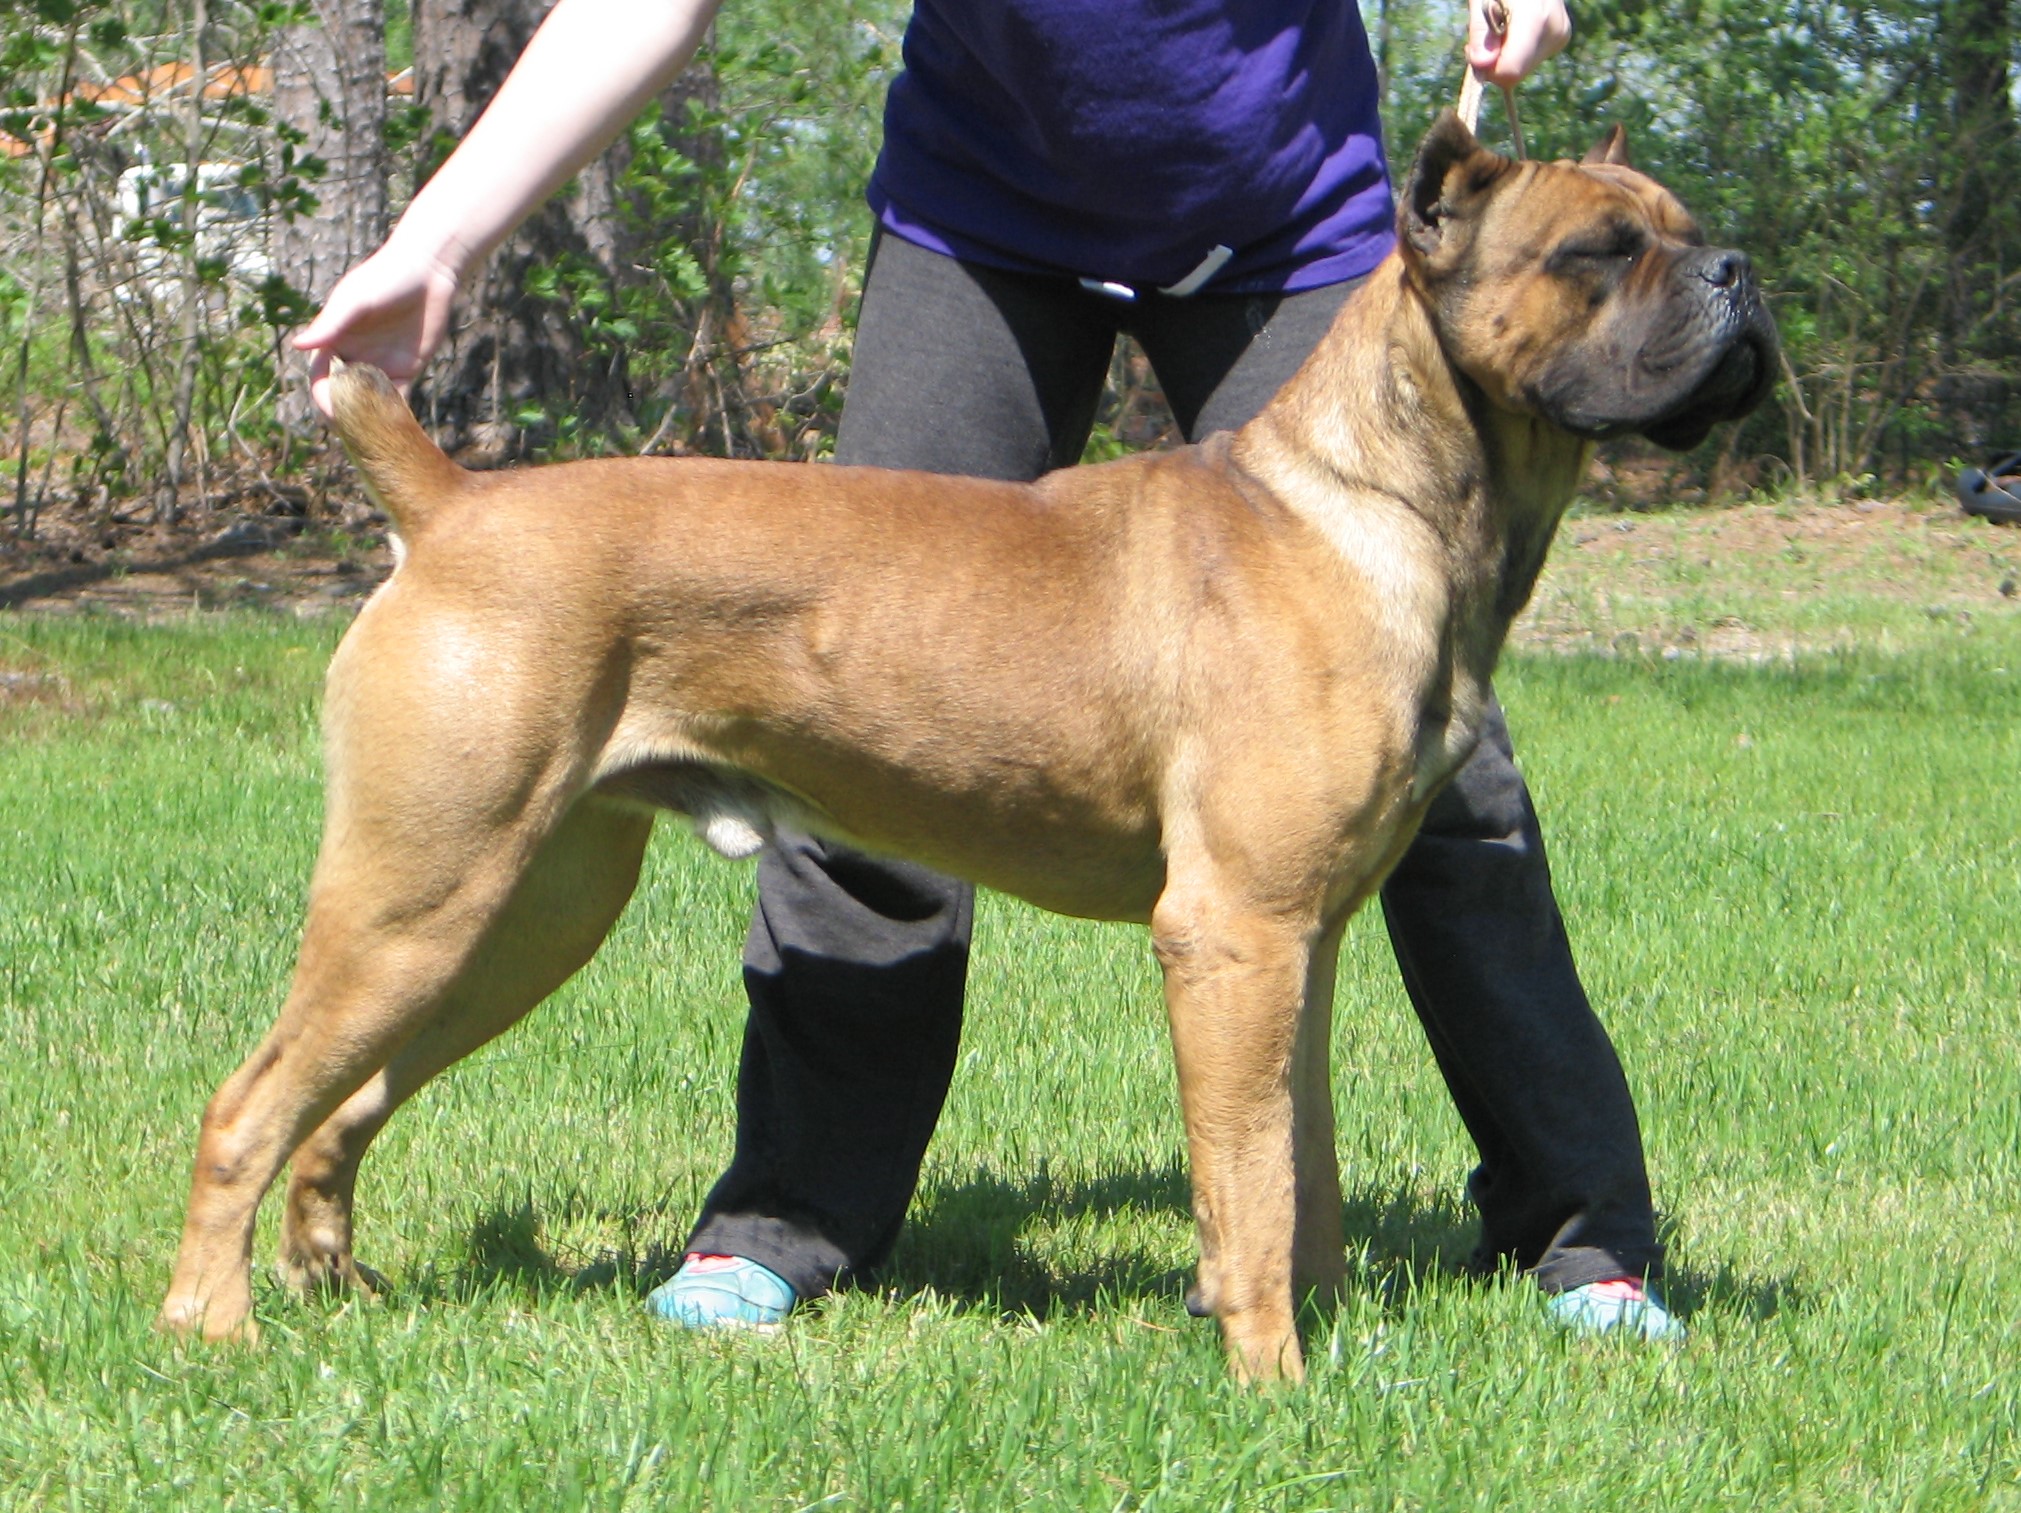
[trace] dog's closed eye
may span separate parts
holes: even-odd
[[[1551,257],[1549,267],[1555,273],[1604,271],[1631,265],[1648,250],[1649,238],[1642,229],[1629,223],[1623,222],[1610,227],[1591,229],[1560,247]]]

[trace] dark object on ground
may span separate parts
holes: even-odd
[[[1958,476],[1955,490],[1961,506],[1966,513],[2002,523],[2021,524],[2021,453],[2010,453],[1996,459],[1986,468],[1965,468]]]

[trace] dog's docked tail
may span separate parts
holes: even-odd
[[[423,525],[434,503],[458,488],[469,475],[446,456],[425,433],[390,380],[379,368],[359,362],[333,367],[330,392],[334,424],[348,454],[376,504],[388,514],[402,534],[411,534]]]

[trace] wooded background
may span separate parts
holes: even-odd
[[[311,516],[321,509],[327,454],[284,341],[348,265],[377,245],[398,209],[480,110],[547,7],[527,0],[0,0],[0,393],[7,401],[0,510],[18,538],[52,512],[155,524],[247,511]],[[1531,153],[1576,156],[1614,119],[1626,123],[1636,161],[1678,190],[1715,235],[1755,256],[1785,341],[1786,371],[1773,403],[1678,467],[1643,468],[1633,451],[1613,455],[1620,497],[1644,507],[1745,490],[1869,492],[1925,483],[1957,459],[2021,444],[2013,14],[2006,0],[1682,0],[1577,7],[1575,43],[1522,90]],[[703,55],[637,125],[497,256],[415,398],[448,447],[472,461],[638,450],[804,458],[826,450],[847,378],[848,335],[870,222],[861,198],[905,19],[905,0],[730,0]],[[1459,81],[1460,8],[1365,0],[1383,78],[1390,151],[1398,167]],[[1119,355],[1092,456],[1159,441],[1166,424],[1151,374],[1128,350]]]

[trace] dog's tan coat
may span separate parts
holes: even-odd
[[[779,818],[876,851],[906,856],[1070,914],[1149,923],[1165,979],[1202,1247],[1199,1286],[1244,1377],[1299,1375],[1294,1300],[1342,1284],[1341,1209],[1325,1051],[1339,931],[1409,843],[1426,803],[1473,746],[1494,660],[1589,448],[1519,398],[1536,345],[1577,341],[1589,321],[1539,269],[1567,222],[1627,215],[1674,243],[1669,199],[1633,174],[1497,160],[1467,140],[1449,153],[1417,216],[1439,236],[1381,266],[1301,372],[1249,427],[1201,446],[1008,484],[862,469],[665,460],[604,461],[474,476],[429,445],[382,377],[352,368],[335,382],[338,428],[405,540],[402,562],[347,635],[328,674],[328,818],[295,983],[273,1031],[206,1109],[188,1220],[163,1322],[216,1337],[250,1330],[249,1247],[258,1199],[292,1153],[281,1260],[295,1282],[362,1282],[352,1251],[352,1190],[363,1149],[404,1097],[538,1003],[593,953],[630,895],[656,803],[688,810],[717,845],[739,851]],[[1463,298],[1474,345],[1459,353],[1449,314]]]

